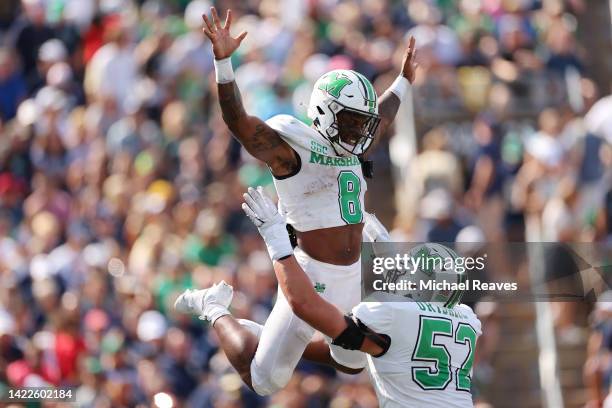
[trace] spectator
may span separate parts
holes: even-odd
[[[22,0],[22,6],[24,11],[22,24],[17,35],[15,47],[20,56],[24,68],[24,72],[29,84],[33,83],[36,77],[35,72],[37,66],[36,63],[38,57],[39,49],[46,41],[54,37],[54,31],[48,24],[46,20],[45,0]]]
[[[455,212],[453,199],[449,192],[442,188],[437,188],[430,191],[422,200],[420,214],[423,219],[429,221],[429,225],[425,228],[425,241],[448,243],[452,243],[456,240],[458,233],[462,230],[463,226],[456,217]]]
[[[122,110],[127,108],[128,92],[134,88],[137,77],[137,66],[134,55],[129,28],[120,19],[116,19],[105,27],[105,34],[106,44],[97,50],[88,65],[85,82],[85,88],[90,97],[95,100],[101,96],[112,99]]]
[[[4,48],[0,48],[0,120],[7,121],[14,118],[17,112],[17,105],[26,98],[26,85],[22,76],[18,71],[13,57],[8,49]]]

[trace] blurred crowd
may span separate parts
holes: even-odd
[[[256,231],[240,211],[241,195],[247,186],[264,185],[273,193],[270,171],[243,151],[223,123],[217,103],[211,48],[201,31],[202,17],[213,3],[206,0],[3,0],[0,6],[0,387],[53,384],[76,387],[78,406],[301,407],[375,407],[377,403],[366,376],[340,377],[334,371],[304,363],[286,390],[266,400],[243,388],[204,322],[174,313],[171,306],[179,291],[224,279],[235,287],[233,315],[263,323],[273,305],[276,285],[268,256]],[[393,219],[393,234],[400,239],[474,242],[489,241],[612,241],[611,149],[612,133],[612,96],[589,78],[589,62],[576,38],[577,18],[586,6],[583,0],[378,0],[372,1],[306,0],[227,0],[213,2],[222,11],[233,8],[235,33],[248,30],[248,36],[232,58],[247,112],[265,119],[280,113],[290,113],[307,122],[306,109],[313,82],[328,69],[352,68],[369,77],[380,94],[395,78],[408,35],[416,36],[421,69],[413,89],[413,103],[402,108],[396,127],[373,155],[378,167],[396,176],[372,180],[395,190],[397,209],[380,217]]]

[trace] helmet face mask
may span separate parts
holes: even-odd
[[[362,112],[348,107],[342,107],[335,116],[335,120],[330,129],[332,129],[333,136],[329,136],[329,140],[335,145],[341,147],[346,153],[357,155],[361,154],[367,150],[373,141],[377,129],[381,119],[376,115]],[[338,102],[332,102],[339,105]]]
[[[368,149],[373,140],[380,121],[378,114],[377,97],[372,85],[367,79],[357,72],[348,70],[336,70],[323,75],[315,84],[307,114],[313,121],[313,125],[323,136],[329,140],[338,155],[361,155]]]

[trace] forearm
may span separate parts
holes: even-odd
[[[381,120],[379,125],[378,134],[374,143],[387,131],[389,127],[393,122],[395,118],[399,108],[401,101],[399,97],[389,89],[387,89],[380,98],[378,107],[379,113]]]
[[[226,124],[231,130],[239,124],[239,119],[248,116],[243,106],[240,92],[235,81],[232,81],[227,83],[221,83],[217,84],[219,101],[223,119]]]
[[[342,312],[315,292],[312,283],[293,256],[274,262],[274,270],[282,291],[296,315],[320,332],[332,338],[336,338],[347,326]]]
[[[373,150],[388,130],[395,119],[403,98],[405,98],[408,91],[409,83],[407,79],[400,76],[393,83],[381,96],[379,99],[378,108],[378,113],[380,117],[380,122],[373,142],[368,151],[373,151]]]

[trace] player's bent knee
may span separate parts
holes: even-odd
[[[254,360],[251,365],[251,382],[253,390],[260,396],[267,396],[279,391],[286,386],[290,379],[293,371],[280,368],[276,368],[272,370],[264,370],[256,365]]]

